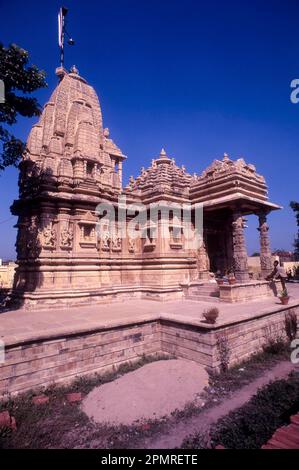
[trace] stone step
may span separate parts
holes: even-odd
[[[220,301],[219,297],[215,296],[208,296],[200,295],[202,296],[189,294],[190,295],[185,296],[185,300],[199,301],[206,302],[210,302],[215,303],[220,302]]]
[[[198,286],[190,287],[188,291],[188,295],[208,296],[212,296],[216,297],[219,296],[219,289],[217,285],[215,288],[215,285],[206,285],[202,286]]]
[[[219,290],[218,286],[214,287],[216,286],[196,286],[192,287],[193,286],[189,287],[189,290],[200,291],[214,291]]]
[[[210,296],[208,295],[215,296],[219,296],[219,291],[216,290],[212,291],[206,290],[202,290],[194,291],[189,289],[190,294],[193,295],[201,295]]]

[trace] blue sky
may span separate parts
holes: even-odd
[[[265,2],[254,0],[235,1],[165,0],[115,0],[105,1],[78,0],[65,3],[69,9],[68,28],[77,44],[66,49],[66,67],[76,64],[80,72],[99,93],[105,126],[110,128],[111,136],[128,157],[124,167],[125,182],[131,174],[137,176],[142,165],[147,167],[162,147],[191,173],[200,173],[214,158],[221,158],[225,151],[234,159],[241,157],[256,165],[258,172],[264,175],[269,186],[269,200],[284,206],[284,210],[272,213],[269,218],[272,247],[290,249],[297,229],[293,212],[288,208],[290,200],[298,199],[299,104],[292,104],[290,100],[290,81],[299,77],[299,4],[298,0],[273,0]],[[61,3],[54,1],[0,1],[2,22],[0,40],[6,45],[13,42],[29,50],[32,62],[47,72],[48,89],[41,90],[36,95],[42,104],[46,102],[57,82],[54,71],[59,62],[59,52],[57,44],[57,13]],[[9,206],[17,195],[17,169],[6,169],[0,178],[0,258],[13,258],[15,238],[14,218],[10,219]],[[247,245],[249,254],[258,248],[257,219],[251,216],[248,221]],[[22,119],[14,127],[15,134],[25,140],[34,120]]]

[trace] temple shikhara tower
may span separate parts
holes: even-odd
[[[33,126],[28,139],[27,148],[20,165],[19,199],[13,203],[12,213],[18,216],[17,255],[17,269],[13,291],[13,298],[28,306],[40,305],[79,304],[93,301],[97,302],[130,297],[169,299],[191,296],[219,295],[222,300],[232,301],[267,295],[268,284],[262,280],[271,271],[271,256],[267,218],[269,212],[280,207],[269,202],[264,178],[256,172],[255,167],[242,159],[232,160],[226,155],[216,160],[199,175],[191,175],[162,150],[135,180],[132,176],[127,186],[123,185],[123,164],[127,158],[110,137],[109,130],[103,127],[102,112],[96,92],[73,66],[69,73],[62,68],[57,69],[59,82],[45,107],[38,123]],[[256,213],[260,238],[261,280],[249,279],[245,236],[245,216]],[[187,239],[183,221],[183,208],[187,206],[191,224],[196,232],[195,213],[197,207],[203,208],[201,243],[194,248]],[[236,280],[235,285],[216,285],[211,274],[233,272]],[[123,210],[119,201],[124,201],[131,209],[125,212],[125,233],[120,221],[120,214]],[[150,207],[168,208],[169,210],[158,210],[156,220],[151,219]],[[107,214],[112,207],[116,218],[113,231]],[[127,230],[130,224],[134,226],[135,237]],[[143,213],[143,219],[138,219],[138,211]]]

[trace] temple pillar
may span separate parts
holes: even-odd
[[[270,245],[269,232],[269,227],[267,223],[267,212],[261,212],[258,214],[259,220],[259,226],[257,230],[260,232],[260,255],[261,273],[263,278],[270,274],[272,270],[272,262]]]
[[[119,179],[120,188],[122,188],[122,161],[119,161],[118,165],[118,169]]]
[[[237,282],[241,283],[249,281],[248,267],[247,258],[247,253],[244,232],[244,222],[242,214],[239,212],[235,212],[233,215],[232,229],[233,241],[233,261],[235,277]]]
[[[208,280],[209,278],[209,274],[210,266],[209,259],[207,251],[206,246],[205,234],[204,234],[199,247],[196,254],[197,262],[198,279],[203,280]]]

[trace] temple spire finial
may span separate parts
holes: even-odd
[[[164,159],[169,159],[169,158],[164,148],[162,148],[160,152],[159,158]]]

